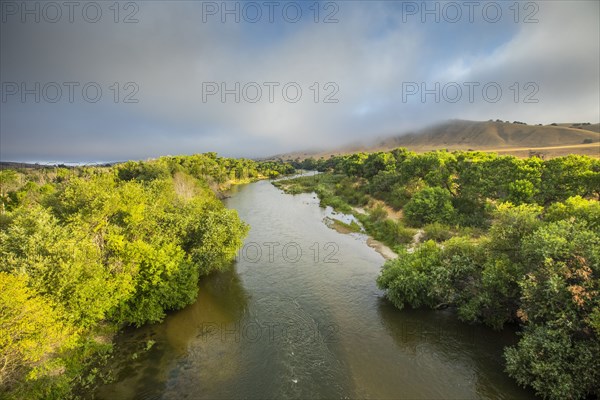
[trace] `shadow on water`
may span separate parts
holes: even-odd
[[[173,386],[190,386],[197,385],[198,375],[190,377],[188,372],[196,368],[195,363],[207,358],[212,360],[211,379],[214,384],[223,383],[235,372],[232,366],[236,364],[231,351],[225,351],[224,346],[231,347],[231,343],[226,343],[219,339],[219,332],[214,328],[234,323],[246,312],[248,296],[233,265],[230,269],[204,277],[199,284],[199,293],[196,302],[179,311],[169,314],[163,323],[136,328],[128,328],[119,334],[115,342],[115,355],[112,368],[116,377],[115,382],[100,388],[96,394],[99,399],[149,399],[168,398]],[[215,358],[220,360],[220,370],[213,370]],[[188,388],[188,393],[198,393],[193,388]],[[155,343],[148,349],[151,342]]]
[[[483,398],[490,399],[535,398],[530,392],[519,389],[503,370],[502,348],[517,341],[513,330],[497,332],[485,327],[460,323],[452,311],[398,310],[385,300],[375,283],[383,259],[361,239],[337,233],[323,224],[324,212],[313,194],[286,195],[265,181],[233,188],[225,204],[252,227],[244,244],[263,249],[262,257],[239,256],[234,268],[202,279],[197,302],[171,315],[161,324],[126,331],[118,335],[114,365],[118,380],[96,392],[100,399],[229,399],[233,398],[280,399],[340,399],[344,398],[399,399]],[[283,255],[285,243],[292,243],[303,251],[302,256],[292,262]],[[326,262],[327,245],[335,245],[335,262]],[[280,243],[272,258],[264,243]],[[156,343],[145,352],[149,340]]]
[[[471,377],[465,382],[474,388],[479,398],[502,399],[530,399],[535,397],[532,391],[517,387],[500,366],[504,365],[503,348],[517,343],[518,339],[514,328],[506,328],[500,332],[481,325],[474,325],[461,322],[453,309],[440,310],[410,309],[399,310],[384,297],[379,299],[378,312],[384,327],[400,351],[408,355],[421,368],[443,369],[442,365],[451,367],[456,374]],[[441,382],[429,382],[432,386],[437,384],[441,387],[446,386],[442,380],[450,380],[453,374],[446,375],[440,374],[438,378]],[[457,379],[455,382],[446,382],[457,385],[461,381]]]

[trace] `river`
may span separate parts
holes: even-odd
[[[219,399],[242,398],[297,399],[385,399],[482,398],[497,399],[534,398],[530,391],[519,388],[503,371],[502,347],[516,343],[516,334],[508,330],[496,332],[484,327],[467,325],[458,321],[452,311],[398,310],[386,301],[374,282],[385,259],[365,243],[365,236],[340,234],[322,223],[327,211],[320,208],[314,194],[286,195],[266,180],[233,188],[227,206],[236,210],[252,228],[231,271],[212,275],[202,280],[197,301],[183,310],[170,314],[161,324],[126,330],[117,336],[114,366],[117,380],[99,388],[95,395],[102,399]]]

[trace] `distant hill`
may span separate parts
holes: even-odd
[[[405,147],[413,151],[422,152],[439,149],[492,151],[505,154],[513,154],[517,156],[528,156],[531,152],[540,153],[544,156],[555,157],[571,153],[584,154],[600,158],[600,124],[589,124],[566,123],[547,125],[529,125],[522,123],[517,123],[497,121],[481,121],[451,120],[446,122],[423,129],[419,131],[381,139],[373,143],[362,145],[352,145],[321,152],[301,152],[279,155],[278,158],[291,159],[313,157],[327,157],[331,155],[344,154],[360,151],[384,151],[399,147]]]
[[[561,146],[583,144],[586,139],[595,143],[600,141],[600,135],[596,132],[580,128],[573,128],[561,125],[553,126],[528,125],[504,122],[483,122],[459,120],[453,120],[442,124],[434,126],[420,132],[395,137],[385,140],[374,147],[408,147],[416,150],[423,149],[447,148],[452,149],[463,149],[468,146],[478,149],[513,147],[538,147]]]

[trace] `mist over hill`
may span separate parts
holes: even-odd
[[[312,157],[316,158],[361,151],[384,151],[399,147],[405,147],[413,151],[422,152],[439,149],[492,151],[526,157],[531,152],[539,153],[544,156],[554,157],[571,153],[590,155],[596,157],[600,157],[600,123],[557,123],[549,125],[531,125],[518,121],[511,122],[498,120],[478,121],[460,120],[456,119],[447,121],[419,130],[359,143],[342,144],[336,149],[315,149],[277,155],[272,158],[292,159]]]

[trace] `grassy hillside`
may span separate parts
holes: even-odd
[[[586,139],[595,143],[600,142],[600,134],[591,131],[563,126],[552,126],[528,125],[503,122],[482,122],[474,121],[454,120],[430,128],[421,132],[392,138],[384,141],[384,147],[411,147],[423,149],[430,149],[444,147],[461,149],[467,146],[480,149],[510,147],[544,147],[583,144]]]
[[[461,150],[475,150],[514,155],[520,157],[528,157],[531,151],[539,153],[546,158],[552,158],[572,154],[579,154],[599,158],[600,154],[600,124],[566,123],[547,125],[526,125],[522,123],[495,121],[479,121],[451,120],[419,131],[383,139],[369,144],[344,146],[333,150],[317,152],[296,152],[278,156],[283,159],[303,159],[309,157],[319,158],[364,151],[368,152],[377,151],[385,151],[400,147],[404,147],[417,152],[424,152],[438,149]]]

